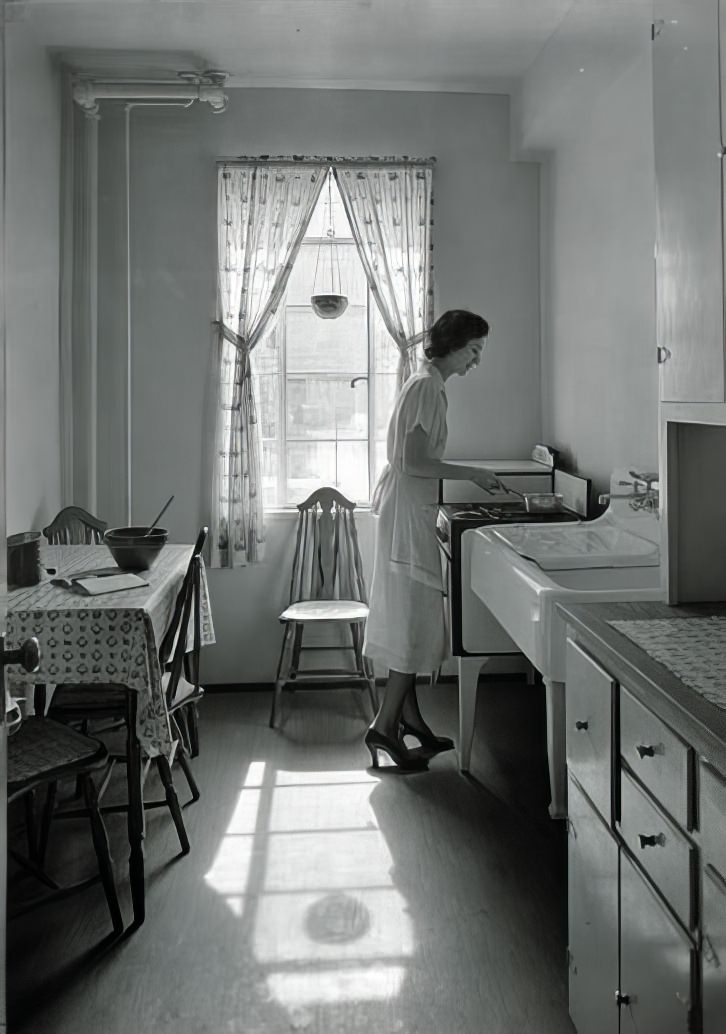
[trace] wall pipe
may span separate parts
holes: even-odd
[[[74,82],[73,91],[73,99],[89,116],[98,114],[100,100],[153,101],[199,102],[208,103],[214,112],[222,112],[227,108],[228,99],[221,87],[205,82],[192,83],[166,82],[102,82],[91,80],[79,79]]]
[[[99,102],[103,100],[125,100],[125,200],[126,260],[126,315],[127,329],[126,352],[126,501],[127,524],[131,526],[132,514],[132,314],[130,178],[130,118],[132,109],[138,107],[190,107],[194,102],[208,103],[215,114],[226,111],[228,99],[220,85],[226,78],[226,73],[211,72],[197,76],[189,73],[185,82],[171,81],[101,81],[79,78],[74,81],[72,91],[73,101],[92,119],[100,116]]]
[[[195,97],[186,101],[139,101],[125,105],[125,185],[126,261],[126,327],[127,331],[126,352],[126,482],[127,526],[132,526],[132,366],[133,357],[132,336],[132,284],[131,261],[131,219],[130,132],[130,120],[132,108],[141,107],[177,107],[188,108],[194,103]]]

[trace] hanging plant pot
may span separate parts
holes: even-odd
[[[345,295],[332,293],[325,294],[316,294],[312,296],[310,300],[313,310],[318,317],[325,319],[334,319],[338,318],[346,311],[348,304],[348,299]]]

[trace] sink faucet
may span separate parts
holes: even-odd
[[[628,471],[633,480],[631,492],[619,498],[629,498],[629,506],[636,511],[643,510],[652,513],[659,519],[659,490],[653,486],[658,480],[658,472],[639,473],[634,471]],[[625,481],[618,481],[619,486],[630,486],[631,482]]]

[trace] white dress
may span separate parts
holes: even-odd
[[[373,574],[363,651],[366,656],[400,672],[425,673],[437,669],[448,655],[442,572],[435,531],[438,479],[408,476],[402,470],[405,437],[419,426],[429,436],[431,456],[440,460],[445,449],[447,434],[446,416],[447,404],[443,379],[434,364],[426,362],[404,384],[396,401],[388,428],[387,445],[387,463],[377,483],[373,498],[373,512],[378,516]]]

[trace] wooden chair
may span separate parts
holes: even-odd
[[[49,900],[65,896],[101,880],[111,916],[114,932],[119,934],[124,928],[115,885],[106,830],[100,813],[97,791],[91,774],[108,766],[109,756],[104,744],[69,727],[46,718],[32,717],[23,721],[18,731],[8,738],[8,802],[25,797],[28,835],[28,857],[24,857],[13,848],[9,848],[9,853],[21,867],[30,872],[49,889],[49,893],[11,912],[10,918],[23,914],[30,909]],[[43,869],[57,781],[66,777],[77,778],[82,787],[99,869],[99,874],[70,886],[61,887]],[[40,842],[36,838],[32,810],[33,791],[44,786],[54,790],[47,795]]]
[[[62,509],[48,526],[43,529],[43,534],[50,545],[58,545],[101,544],[108,524],[78,506],[69,506]],[[46,684],[37,684],[35,691],[35,708],[36,714],[44,715],[46,707]]]
[[[68,506],[61,510],[50,524],[43,529],[43,534],[51,545],[99,544],[103,542],[103,537],[107,527],[107,522],[103,521],[77,506]]]
[[[202,551],[208,530],[205,526],[198,535],[159,653],[162,681],[170,720],[178,735],[178,745],[175,756],[184,773],[193,801],[198,801],[200,793],[189,763],[189,757],[198,753],[197,706],[205,691],[199,684],[199,660],[201,645],[201,593]],[[101,720],[113,723],[126,720],[126,694],[122,689],[113,686],[103,687],[63,685],[58,687],[51,703],[48,715],[64,722],[85,722]],[[175,825],[183,855],[190,852],[190,844],[185,828],[169,761],[165,756],[160,755],[146,761],[144,781],[152,764],[156,766],[165,791],[165,800],[144,800],[144,809],[168,807]],[[101,806],[102,813],[126,811],[127,805]],[[80,813],[76,810],[58,812],[59,817],[75,817]],[[113,762],[126,762],[125,754],[113,754]],[[192,649],[188,649],[190,621],[192,624]]]
[[[334,488],[325,487],[314,492],[296,508],[299,512],[295,553],[293,560],[289,606],[278,616],[284,630],[270,717],[270,727],[275,726],[283,689],[287,686],[356,684],[368,692],[374,712],[378,709],[373,675],[362,654],[363,635],[368,612],[367,597],[353,513],[355,505]],[[305,651],[348,650],[354,653],[354,667],[350,669],[326,668],[300,669],[300,656]],[[305,628],[331,622],[350,634],[351,644],[302,646]]]

